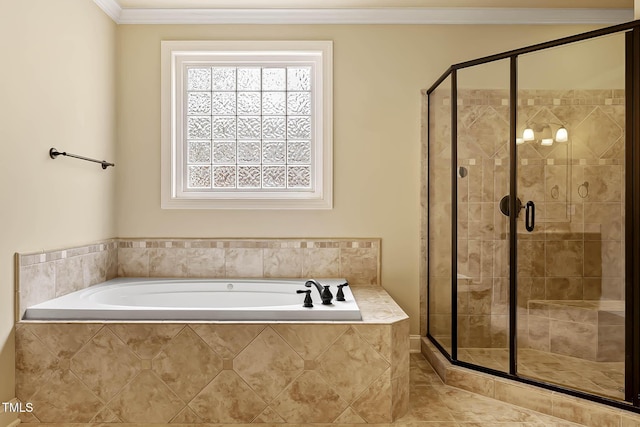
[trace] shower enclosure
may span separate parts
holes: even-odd
[[[454,65],[429,89],[425,118],[428,122],[426,217],[427,336],[453,363],[629,409],[640,405],[640,20]]]

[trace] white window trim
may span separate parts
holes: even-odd
[[[161,208],[166,209],[332,209],[332,162],[333,158],[332,133],[332,41],[162,41],[161,46]],[[312,168],[316,171],[314,191],[287,192],[270,192],[262,190],[258,192],[235,192],[217,193],[191,192],[187,194],[181,194],[181,184],[178,178],[179,170],[178,163],[183,156],[178,151],[181,125],[176,118],[182,108],[179,104],[182,94],[181,82],[176,82],[176,71],[183,61],[202,55],[217,55],[228,57],[236,55],[253,55],[257,57],[272,56],[276,60],[284,55],[291,54],[307,56],[314,61],[321,73],[316,73],[314,108],[319,114],[315,114],[314,141],[316,149]]]

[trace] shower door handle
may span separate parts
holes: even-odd
[[[529,201],[526,203],[525,210],[525,227],[528,232],[532,232],[534,230],[535,222],[535,205],[533,201]]]

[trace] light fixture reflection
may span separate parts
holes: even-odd
[[[531,128],[526,128],[523,133],[523,141],[532,141],[535,139],[535,135],[533,129]]]
[[[537,123],[529,122],[523,132],[522,137],[516,139],[516,144],[519,145],[523,144],[524,142],[535,141],[539,142],[542,146],[551,146],[555,142],[563,143],[568,141],[568,132],[564,125],[557,123]],[[552,126],[550,125],[558,126],[557,130],[554,137]]]
[[[558,142],[567,142],[568,140],[568,134],[567,130],[564,126],[560,128],[559,128],[557,132],[556,131],[555,141]]]

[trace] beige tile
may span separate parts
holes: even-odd
[[[344,248],[340,250],[340,275],[348,280],[352,285],[365,284],[379,284],[378,271],[379,259],[378,261],[379,254],[377,250],[369,249]]]
[[[227,278],[258,277],[264,277],[263,262],[263,249],[253,249],[231,248],[226,250],[225,259],[225,273]]]
[[[399,376],[391,380],[392,415],[392,419],[395,420],[405,415],[408,411],[410,399],[410,374],[408,373],[405,375]]]
[[[187,325],[177,336],[173,338],[153,360],[152,369],[177,395],[185,401],[189,401],[222,370],[222,359],[202,341],[200,337]]]
[[[318,371],[323,377],[342,398],[348,402],[352,402],[373,381],[389,368],[389,363],[350,328],[318,358]]]
[[[211,278],[220,278],[225,277],[225,250],[218,248],[190,248],[186,250],[186,259],[187,275],[188,277]]]
[[[223,370],[189,403],[189,407],[204,421],[218,423],[248,423],[260,414],[267,405],[234,371]]]
[[[145,248],[126,248],[118,247],[118,277],[149,277],[149,250]]]
[[[91,421],[94,423],[117,423],[122,422],[113,411],[105,407],[104,409],[97,413]]]
[[[582,323],[558,321],[552,319],[550,322],[550,352],[563,354],[589,360],[595,360],[597,347],[597,326]]]
[[[271,326],[303,359],[312,360],[316,358],[322,353],[342,334],[348,329],[348,325],[316,325],[294,324],[275,324]]]
[[[221,358],[232,359],[241,351],[265,329],[265,325],[235,325],[213,324],[198,324],[190,326]]]
[[[72,258],[67,258],[55,261],[55,296],[58,297],[84,288],[85,287],[83,275],[83,257],[74,257]]]
[[[343,424],[361,424],[367,422],[355,412],[351,407],[347,407],[347,409],[335,419],[333,423],[342,425]]]
[[[447,384],[455,387],[488,397],[493,397],[495,392],[494,378],[489,376],[473,372],[469,370],[455,367],[447,368]]]
[[[315,278],[316,277],[340,277],[340,248],[306,248],[303,252],[303,277]]]
[[[258,417],[255,418],[252,423],[267,423],[280,424],[285,423],[281,416],[276,413],[271,407],[267,406]]]
[[[234,369],[261,398],[267,402],[272,400],[304,370],[304,360],[271,328],[267,327],[241,352],[234,358]]]
[[[77,323],[62,324],[58,323],[39,323],[37,324],[25,325],[26,328],[32,331],[51,352],[57,357],[63,359],[69,359],[103,327],[99,324]]]
[[[99,397],[106,402],[115,396],[141,369],[140,360],[128,349],[126,345],[107,328],[102,328],[71,360],[70,369],[76,375]]]
[[[127,324],[112,324],[108,326],[128,347],[142,359],[151,359],[156,356],[167,343],[185,327],[181,324],[147,324],[129,323]]]
[[[48,262],[21,267],[20,272],[20,296],[19,300],[20,318],[22,318],[27,307],[55,298],[55,270],[53,262]]]
[[[541,413],[548,414],[552,414],[552,402],[553,400],[551,392],[538,391],[530,387],[520,386],[504,380],[495,379],[495,399],[522,407],[534,410]]]
[[[149,250],[149,277],[187,277],[187,256],[186,249],[174,248],[154,248]]]
[[[269,277],[278,278],[282,277],[287,278],[296,278],[303,277],[302,273],[303,269],[303,249],[295,248],[280,248],[278,249],[264,249],[264,277]]]
[[[171,424],[194,423],[202,423],[202,419],[194,413],[192,409],[187,406],[180,411],[170,422]]]
[[[409,371],[409,362],[410,346],[409,337],[410,325],[408,319],[404,321],[394,323],[391,327],[391,335],[392,339],[391,343],[392,353],[390,362],[391,368],[391,378],[394,379],[401,376],[406,376]]]
[[[40,387],[53,373],[59,369],[60,363],[59,359],[50,352],[35,336],[27,325],[22,325],[16,329],[16,348],[15,353],[16,375],[16,397],[27,403]]]
[[[152,371],[144,370],[128,384],[124,388],[120,393],[109,402],[108,406],[123,422],[156,423],[167,423],[179,413],[185,405]]]
[[[288,423],[313,423],[324,422],[329,423],[336,419],[346,409],[347,404],[323,379],[316,371],[305,371],[298,377],[272,402],[271,407]]]
[[[28,401],[32,403],[34,409],[33,413],[41,422],[88,422],[102,409],[103,405],[97,397],[74,375],[68,371],[57,370],[53,373],[42,386]]]
[[[106,281],[107,277],[107,261],[108,257],[107,252],[101,251],[99,252],[94,252],[82,256],[83,280],[83,287],[85,288]]]
[[[368,423],[392,422],[393,414],[393,399],[390,375],[390,370],[387,370],[369,385],[358,397],[351,405]]]

